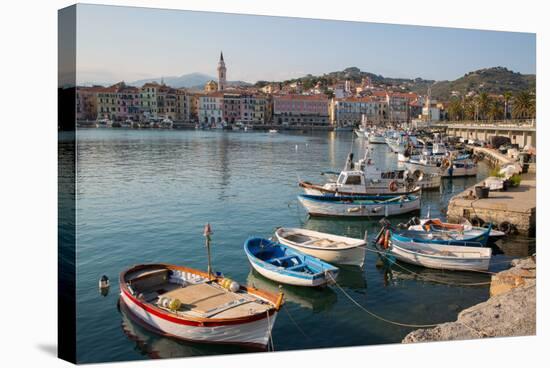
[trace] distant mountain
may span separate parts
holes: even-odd
[[[203,89],[206,83],[211,80],[217,81],[217,78],[210,76],[206,74],[198,73],[190,73],[178,77],[172,76],[153,78],[138,80],[127,84],[139,87],[146,83],[153,82],[161,83],[160,82],[162,79],[166,85],[171,87],[178,88]],[[242,81],[229,81],[226,83],[230,86],[246,86],[252,84]]]
[[[185,87],[187,88],[200,85],[204,86],[204,84],[211,80],[215,80],[215,78],[211,76],[205,74],[199,73],[190,73],[178,77],[176,76],[170,76],[154,78],[144,79],[139,80],[128,83],[130,85],[139,87],[146,83],[155,82],[160,83],[161,79],[163,80],[166,85],[176,88],[180,88]]]

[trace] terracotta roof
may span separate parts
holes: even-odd
[[[374,101],[376,100],[371,97],[347,97],[343,98],[336,98],[335,101],[340,102],[376,102]]]
[[[286,95],[274,95],[274,99],[285,100],[306,100],[315,101],[315,100],[319,101],[328,102],[328,97],[325,95],[320,94],[318,95],[305,95],[290,94]]]

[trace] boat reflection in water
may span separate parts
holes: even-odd
[[[312,310],[314,312],[319,312],[329,310],[337,301],[337,293],[329,287],[317,288],[310,288],[288,285],[284,285],[283,288],[285,302],[288,302],[296,304],[303,308]],[[275,293],[279,293],[279,284],[276,283],[264,277],[254,270],[251,270],[247,277],[247,286]]]
[[[153,331],[153,328],[145,324],[135,317],[125,304],[119,301],[118,306],[121,316],[121,327],[123,332],[127,338],[135,343],[135,349],[143,355],[151,359],[185,357],[206,355],[229,354],[249,352],[252,350],[243,347],[228,345],[222,345],[193,343],[185,342],[162,336],[162,331]]]

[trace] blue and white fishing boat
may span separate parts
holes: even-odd
[[[307,211],[310,216],[326,216],[349,217],[369,217],[398,215],[420,210],[420,195],[414,194],[409,194],[396,196],[386,195],[368,195],[346,196],[332,195],[334,196],[324,196],[303,194],[298,196],[299,201]]]
[[[397,260],[411,264],[429,268],[451,270],[474,271],[485,271],[489,268],[492,252],[492,248],[479,246],[479,243],[471,242],[462,242],[462,245],[447,245],[403,237],[395,234],[391,230],[387,229],[380,233],[375,242],[376,247],[381,251],[381,255],[390,260]]]
[[[311,256],[302,253],[284,245],[262,238],[248,238],[244,245],[244,250],[252,266],[258,273],[271,280],[291,285],[312,287],[323,286],[335,280],[336,280],[339,270],[338,268]]]
[[[481,247],[486,245],[490,236],[491,230],[491,226],[480,231],[475,231],[469,232],[437,230],[435,225],[434,229],[424,230],[412,230],[392,231],[392,239],[402,242],[409,242],[433,244],[467,246],[476,246]]]
[[[467,220],[461,224],[453,224],[444,222],[437,218],[424,218],[426,219],[412,218],[408,224],[408,230],[412,230],[439,233],[446,233],[455,236],[458,234],[469,237],[474,237],[483,236],[487,230],[487,228],[474,226]],[[501,237],[506,235],[504,232],[491,228],[489,233],[489,237]]]

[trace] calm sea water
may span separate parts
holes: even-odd
[[[242,248],[246,238],[253,235],[269,237],[277,226],[296,226],[361,238],[367,230],[371,239],[379,228],[377,220],[309,219],[296,200],[299,178],[321,183],[320,171],[341,168],[351,148],[357,158],[362,156],[365,144],[348,133],[274,134],[255,132],[95,130],[78,130],[77,178],[77,356],[79,362],[97,362],[244,352],[240,348],[187,344],[154,335],[134,323],[118,308],[118,273],[136,263],[165,262],[206,269],[206,255],[202,233],[204,223],[210,222],[213,229],[213,268],[240,282],[275,291],[278,285],[252,272]],[[395,266],[376,268],[376,254],[368,253],[365,268],[343,268],[338,282],[350,296],[368,309],[388,319],[404,323],[427,324],[455,320],[459,311],[488,298],[488,286],[457,286],[448,284],[485,282],[489,277],[474,273],[446,272],[406,266],[412,273]],[[277,320],[273,333],[275,350],[397,343],[412,329],[397,326],[375,319],[351,303],[339,289],[333,287],[317,290],[285,286],[286,303]],[[439,216],[452,195],[480,179],[469,178],[444,181],[443,190],[423,193],[423,215],[430,206],[432,216]],[[397,157],[384,145],[375,145],[372,154],[378,166],[389,168],[397,167]],[[107,296],[98,292],[98,280],[102,274],[108,275],[112,285]],[[500,254],[495,257],[492,270],[504,269],[510,256]],[[487,169],[483,164],[478,177],[486,175]],[[395,223],[408,220],[403,217],[391,220]]]

